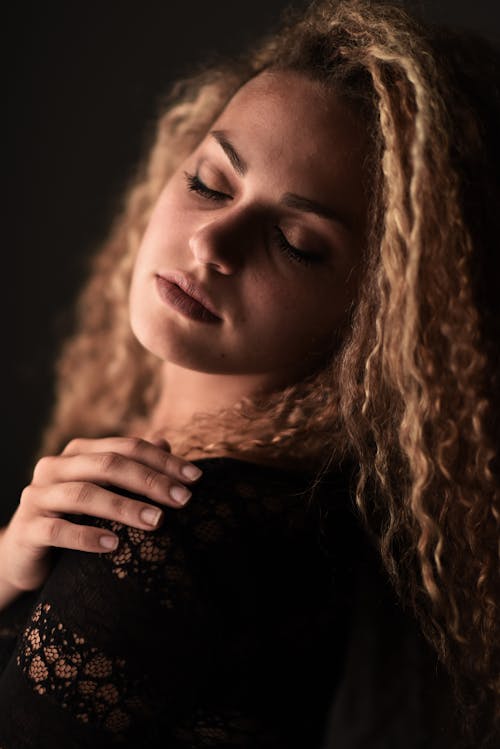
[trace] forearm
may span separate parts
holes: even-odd
[[[13,585],[4,578],[3,573],[6,568],[5,551],[4,536],[7,526],[0,528],[0,611],[4,610],[11,603],[22,594],[22,590]]]

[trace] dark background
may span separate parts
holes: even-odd
[[[7,166],[8,201],[4,225],[3,278],[4,329],[3,350],[4,401],[3,418],[4,491],[0,503],[0,525],[8,520],[18,501],[21,489],[30,480],[34,452],[52,400],[52,362],[59,340],[70,327],[70,304],[80,284],[86,256],[103,239],[121,193],[143,151],[155,117],[159,97],[177,77],[190,71],[193,65],[216,53],[234,53],[264,30],[276,24],[282,9],[289,4],[303,6],[305,2],[277,0],[197,2],[75,2],[61,1],[19,6],[3,29],[14,43],[8,62],[4,99],[8,131],[4,144]],[[433,21],[469,27],[500,43],[500,5],[497,0],[415,0],[409,5]]]

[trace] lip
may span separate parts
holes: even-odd
[[[176,273],[169,273],[164,275],[156,274],[157,287],[162,300],[170,306],[188,317],[199,321],[212,323],[221,321],[205,292],[190,278],[184,274]]]

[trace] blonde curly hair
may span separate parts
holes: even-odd
[[[246,399],[220,414],[220,439],[214,440],[213,421],[200,414],[175,448],[179,454],[216,454],[224,449],[250,458],[258,453],[271,459],[301,463],[321,472],[346,460],[357,466],[353,490],[360,510],[380,549],[382,559],[403,601],[412,605],[428,638],[456,680],[471,730],[494,731],[499,721],[499,648],[500,640],[498,544],[499,536],[499,321],[497,295],[496,241],[500,233],[499,189],[500,53],[494,46],[472,36],[424,24],[392,0],[317,0],[304,11],[287,11],[280,28],[235,61],[214,66],[176,84],[164,104],[151,149],[124,199],[122,209],[101,251],[93,258],[88,281],[79,299],[77,331],[64,345],[57,367],[57,398],[52,417],[43,437],[40,455],[59,450],[70,437],[126,433],[134,419],[146,417],[159,395],[159,361],[140,347],[129,327],[127,297],[134,258],[156,198],[178,164],[193,150],[239,87],[266,68],[295,70],[326,83],[364,117],[371,140],[370,232],[365,254],[363,279],[331,361],[313,376],[258,401]]]

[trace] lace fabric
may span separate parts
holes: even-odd
[[[69,632],[54,614],[51,603],[40,603],[36,606],[26,627],[23,632],[16,663],[28,679],[34,691],[40,695],[50,695],[65,709],[70,708],[79,722],[100,724],[112,734],[122,734],[130,727],[131,712],[144,709],[141,699],[134,691],[134,685],[126,679],[124,658],[111,658],[98,648],[87,645],[85,636],[73,631]]]
[[[120,539],[115,553],[94,554],[64,550],[24,621],[0,681],[0,745],[4,749],[58,747],[136,746],[146,741],[151,747],[292,747],[319,746],[324,730],[328,707],[341,669],[351,603],[350,560],[358,542],[344,482],[329,483],[327,493],[336,536],[326,541],[321,501],[307,503],[311,476],[224,458],[197,460],[205,472],[185,509],[164,508],[165,520],[158,530],[149,533],[119,523],[83,516],[76,521],[113,529]]]

